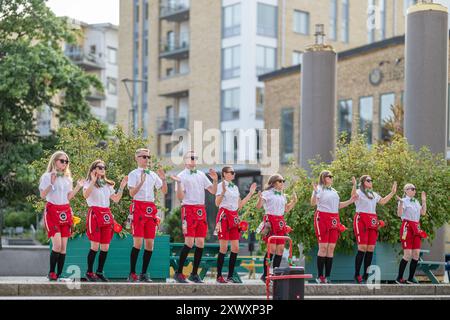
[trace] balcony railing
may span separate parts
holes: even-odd
[[[158,134],[171,134],[174,130],[181,129],[187,129],[188,127],[188,122],[186,117],[158,117],[157,120],[157,130]]]
[[[165,0],[160,2],[160,18],[167,19],[171,21],[179,21],[177,22],[183,21],[189,19],[189,13],[190,5],[188,0]]]
[[[174,36],[163,39],[161,43],[160,52],[160,56],[170,59],[185,59],[189,56],[190,41],[188,32],[184,32]]]
[[[93,54],[87,54],[80,50],[76,50],[74,51],[66,51],[65,54],[67,57],[71,59],[74,63],[79,65],[87,70],[104,69],[104,61]]]

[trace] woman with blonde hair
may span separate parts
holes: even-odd
[[[69,202],[76,195],[83,185],[84,180],[78,180],[76,187],[73,190],[73,182],[69,165],[69,157],[65,152],[61,151],[54,152],[49,161],[46,172],[41,176],[39,187],[41,197],[47,201],[45,208],[43,219],[48,236],[52,242],[52,251],[50,255],[50,270],[48,276],[49,281],[56,281],[63,271],[66,253],[68,239],[71,235],[73,222],[72,219],[72,211]],[[58,269],[56,274],[56,264]]]
[[[340,202],[340,198],[338,192],[332,187],[333,181],[333,175],[329,170],[323,170],[319,176],[319,184],[313,183],[313,193],[311,197],[311,206],[318,206],[314,216],[314,227],[319,247],[317,259],[318,275],[316,282],[322,284],[329,283],[329,278],[331,274],[334,251],[336,244],[341,232],[345,231],[345,227],[340,223],[339,210],[348,206],[357,200],[358,196],[354,195],[348,200],[344,202]],[[325,276],[322,272],[325,267]]]
[[[420,254],[421,242],[422,238],[426,238],[427,236],[420,226],[420,218],[426,214],[426,193],[422,191],[421,195],[422,205],[415,197],[417,188],[412,184],[409,183],[404,186],[404,194],[403,198],[397,197],[398,201],[398,207],[397,214],[402,219],[402,223],[400,231],[400,237],[404,254],[399,266],[399,272],[396,281],[397,284],[403,284],[410,283],[417,284],[418,282],[414,277]],[[404,281],[403,277],[404,271],[410,259],[411,259],[409,275],[408,280]]]
[[[108,282],[108,279],[103,275],[103,270],[110,244],[113,236],[114,218],[110,209],[110,199],[118,203],[122,197],[124,188],[129,180],[126,175],[122,180],[117,193],[114,189],[115,183],[106,177],[106,166],[103,160],[95,160],[90,166],[83,189],[83,195],[86,200],[89,207],[86,220],[86,231],[88,238],[91,242],[91,247],[87,258],[88,266],[86,277],[88,281],[93,282],[101,281]],[[96,273],[93,273],[93,266],[96,255],[100,246],[100,252],[98,266]]]
[[[256,207],[259,209],[264,206],[265,213],[262,224],[267,226],[269,230],[263,238],[264,241],[268,242],[269,237],[274,236],[286,236],[288,232],[286,223],[284,219],[284,214],[292,210],[297,202],[297,195],[293,192],[292,200],[288,203],[286,195],[284,194],[285,184],[284,178],[279,174],[274,174],[269,178],[268,183],[264,191],[258,193],[259,198]],[[265,282],[267,274],[267,265],[273,260],[273,268],[280,267],[285,241],[278,239],[270,243],[270,262],[266,261],[268,257],[267,252],[264,258],[264,268],[261,280]]]

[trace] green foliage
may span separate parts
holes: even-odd
[[[107,167],[107,177],[116,182],[115,190],[117,189],[123,177],[136,168],[136,163],[134,159],[135,150],[149,145],[150,141],[139,135],[135,137],[126,135],[120,127],[114,130],[110,136],[104,137],[104,127],[95,121],[85,123],[61,128],[59,132],[59,139],[54,150],[48,150],[44,152],[44,156],[38,160],[34,161],[30,167],[34,174],[34,187],[38,185],[40,176],[45,172],[49,158],[54,151],[59,150],[63,150],[70,156],[70,168],[73,174],[74,184],[79,179],[85,179],[91,163],[97,159],[103,160]],[[81,190],[75,198],[71,200],[71,204],[74,214],[82,218],[82,222],[76,226],[76,233],[80,234],[85,232],[85,221],[87,210],[87,205]],[[131,199],[128,192],[124,191],[123,197],[117,205],[111,201],[111,209],[117,222],[124,225],[129,212],[129,207],[131,203]],[[28,199],[34,206],[36,210],[42,212],[46,202],[35,195]],[[150,160],[150,169],[155,170],[160,166],[155,156],[152,156]],[[124,228],[123,233],[127,233]]]
[[[395,136],[390,144],[382,144],[373,145],[370,149],[366,144],[364,136],[360,135],[353,138],[348,145],[344,138],[338,142],[335,155],[335,160],[328,164],[316,161],[312,161],[312,178],[317,181],[320,171],[326,169],[331,171],[335,177],[333,186],[339,193],[341,201],[345,201],[350,198],[352,186],[351,180],[352,176],[359,177],[368,173],[374,180],[374,190],[382,196],[386,196],[391,190],[393,182],[397,180],[398,186],[397,195],[403,196],[403,186],[407,183],[413,183],[418,189],[418,199],[422,191],[427,192],[427,215],[421,218],[422,227],[429,235],[431,241],[434,237],[434,231],[450,221],[450,204],[449,193],[450,171],[444,158],[440,155],[434,155],[428,150],[424,148],[417,152],[412,149],[403,137]],[[291,164],[285,176],[288,186],[286,193],[290,196],[295,190],[299,200],[293,210],[286,215],[287,224],[295,230],[290,234],[294,243],[303,243],[306,251],[316,246],[316,239],[313,226],[314,209],[310,204],[312,192],[311,180],[303,169]],[[401,221],[397,214],[397,203],[394,198],[384,206],[378,204],[377,212],[380,219],[386,221],[386,227],[381,229],[379,241],[395,244],[399,242],[399,232]],[[337,248],[341,252],[349,252],[353,250],[355,240],[352,228],[355,209],[354,204],[340,211],[341,222],[349,229],[341,235]],[[255,210],[256,200],[255,196],[244,208],[244,218],[249,221],[253,230],[257,227],[262,220],[263,210]]]
[[[28,210],[19,211],[13,210],[8,210],[5,212],[4,221],[4,226],[8,228],[9,227],[14,227],[12,228],[19,227],[30,228],[32,224],[33,225],[36,225],[36,217],[34,213],[32,211]]]
[[[170,213],[166,215],[166,217],[164,221],[164,226],[163,226],[166,233],[170,235],[170,241],[173,242],[184,242],[184,237],[182,232],[181,219],[180,220],[181,214],[181,207],[178,207],[173,209]]]

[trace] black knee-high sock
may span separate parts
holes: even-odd
[[[318,273],[318,277],[322,277],[324,273],[323,272],[325,265],[326,257],[317,256],[317,263]]]
[[[189,252],[192,248],[186,245],[185,244],[181,251],[180,256],[179,264],[178,268],[177,273],[182,273],[183,271],[184,264],[189,253]]]
[[[364,258],[365,252],[361,251],[358,250],[358,252],[355,258],[355,277],[360,275],[360,271],[362,263]]]
[[[60,253],[56,252],[52,250],[51,254],[50,255],[50,272],[55,272],[56,267],[59,257]]]
[[[238,254],[238,253],[231,252],[230,254],[229,267],[228,274],[228,278],[229,278],[233,277],[234,271],[235,266]]]
[[[57,265],[57,273],[58,277],[63,273],[65,260],[66,254],[60,253],[58,258]]]
[[[192,273],[193,275],[197,275],[199,265],[200,265],[201,260],[203,252],[203,248],[196,247],[196,249],[194,255],[194,261]]]
[[[266,253],[264,257],[264,264],[263,275],[266,276],[267,276],[267,265],[271,266],[270,265],[271,263],[274,257],[274,256],[272,253],[270,256],[270,261],[268,258],[268,254]]]
[[[131,251],[130,258],[130,273],[136,273],[136,265],[138,257],[140,251],[141,250],[134,247],[133,247]]]
[[[273,261],[273,268],[276,268],[280,266],[282,259],[282,255],[275,255]]]
[[[109,251],[102,251],[101,249],[99,256],[99,260],[98,264],[97,273],[103,273],[103,271],[107,256],[108,252]]]
[[[367,280],[368,278],[368,269],[371,265],[372,264],[373,252],[366,251],[368,252],[365,253],[364,262],[364,279]]]
[[[418,260],[416,260],[412,259],[410,265],[410,270],[408,280],[413,280],[415,273],[418,262]]]
[[[403,277],[404,271],[408,263],[408,261],[403,259],[402,259],[399,266],[399,270],[398,279],[402,279]]]
[[[326,278],[330,277],[332,268],[333,257],[326,257],[325,263],[325,267],[326,271],[325,276]]]
[[[148,267],[152,256],[153,251],[144,250],[143,262],[142,269],[142,274],[146,274],[147,272]]]
[[[217,277],[218,277],[222,276],[222,270],[224,262],[225,254],[219,252],[217,262]],[[231,260],[231,257],[230,258]]]
[[[88,266],[87,271],[88,273],[92,273],[93,271],[93,267],[95,259],[97,253],[98,252],[91,249],[89,252],[87,259]]]

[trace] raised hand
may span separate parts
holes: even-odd
[[[224,195],[226,193],[227,189],[225,182],[226,181],[223,181],[222,186],[222,195]]]
[[[423,190],[421,194],[422,203],[425,203],[426,201],[426,194]]]
[[[253,194],[254,194],[257,188],[257,184],[256,183],[252,183],[252,185],[250,187],[250,193]]]
[[[314,182],[313,181],[312,185],[315,192],[318,192],[318,184]]]
[[[398,196],[396,196],[396,197],[398,201],[403,203],[403,199]]]
[[[120,188],[123,189],[124,189],[125,185],[126,186],[128,182],[128,176],[125,176],[122,180],[120,184]]]
[[[98,177],[96,172],[94,171],[92,171],[90,175],[91,182],[95,183],[96,182]]]
[[[353,194],[351,198],[352,202],[353,202],[357,201],[359,198],[358,194],[354,194],[354,196]]]
[[[353,176],[352,179],[352,184],[356,186],[357,182],[356,178]]]
[[[211,168],[210,170],[209,168],[209,172],[208,175],[213,179],[211,180],[216,181],[218,180],[218,176],[216,171],[215,170]]]
[[[181,181],[181,179],[177,176],[172,175],[170,178],[174,181],[180,183]]]
[[[157,173],[160,178],[160,179],[165,180],[166,178],[165,172],[163,168],[159,168],[157,171]]]
[[[397,183],[398,182],[394,181],[391,191],[394,195],[395,194],[397,190]]]

